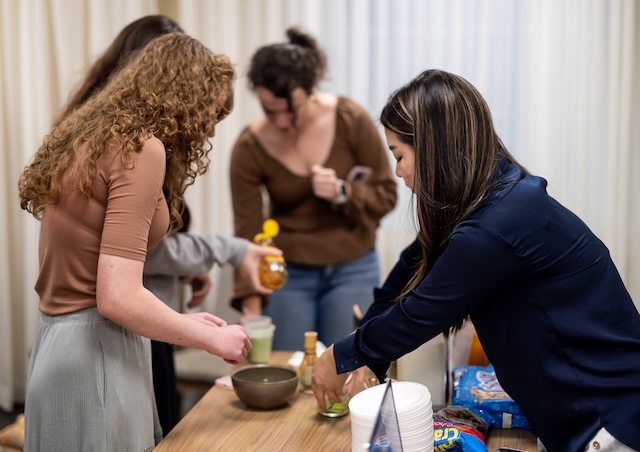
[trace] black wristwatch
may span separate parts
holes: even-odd
[[[338,205],[344,204],[347,200],[347,193],[346,188],[345,181],[341,179],[337,179],[336,182],[336,186],[337,194],[335,198],[332,200],[333,204]]]

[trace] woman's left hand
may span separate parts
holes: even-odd
[[[325,394],[332,400],[339,403],[343,394],[343,388],[349,373],[339,374],[336,373],[336,364],[334,356],[334,347],[332,344],[317,360],[313,367],[312,376],[312,389],[317,400],[319,406],[322,411],[326,411],[326,405]]]

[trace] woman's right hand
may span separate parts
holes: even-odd
[[[215,326],[211,327],[211,345],[206,349],[210,353],[221,357],[227,362],[233,365],[243,363],[252,347],[250,339],[244,328],[240,325],[234,324],[235,325]]]
[[[326,400],[325,395],[336,403],[341,400],[343,388],[349,373],[337,374],[336,369],[336,364],[333,349],[334,345],[332,343],[318,358],[313,367],[312,374],[312,389],[317,400],[319,406],[322,411],[326,411]]]

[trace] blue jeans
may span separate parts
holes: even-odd
[[[289,279],[284,288],[274,291],[270,298],[270,302],[263,311],[265,315],[271,316],[276,327],[273,345],[274,350],[303,350],[304,342],[304,332],[309,331],[318,331],[318,339],[328,346],[353,331],[355,327],[352,305],[358,304],[364,313],[373,302],[373,289],[380,284],[380,270],[377,253],[374,249],[364,255],[350,261],[334,265],[324,266],[315,266],[287,263]]]

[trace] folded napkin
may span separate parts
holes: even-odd
[[[220,377],[215,380],[215,386],[225,389],[233,390],[233,385],[232,380],[230,375],[226,375],[221,377]]]
[[[296,368],[300,367],[301,364],[304,357],[304,351],[295,351],[291,357],[288,361],[288,365]],[[318,357],[328,348],[320,341],[317,341],[316,346],[316,353]]]

